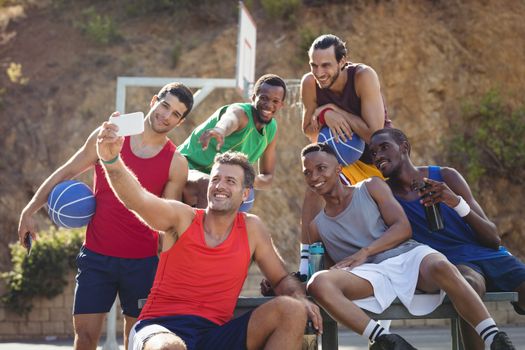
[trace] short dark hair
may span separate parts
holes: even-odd
[[[327,153],[331,155],[337,159],[337,156],[335,152],[332,147],[325,143],[313,143],[304,147],[301,152],[301,156],[304,157],[308,154],[310,153],[319,152],[323,152]]]
[[[183,114],[182,119],[186,117],[192,109],[194,101],[193,98],[193,94],[190,89],[183,84],[178,82],[172,82],[162,87],[159,91],[157,95],[158,98],[161,99],[163,98],[169,93],[175,96],[185,105],[187,109],[185,113]]]
[[[408,146],[408,155],[410,155],[411,151],[411,146],[409,141],[408,138],[404,132],[399,129],[391,128],[384,128],[378,130],[372,134],[370,139],[377,135],[386,134],[390,136],[396,143],[396,144],[400,145],[404,142],[406,142]]]
[[[344,42],[338,37],[332,34],[324,34],[315,39],[312,44],[309,50],[309,54],[311,55],[315,49],[327,49],[332,46],[334,46],[335,57],[337,62],[340,62],[343,57],[347,56],[347,52],[346,43]]]
[[[266,84],[274,86],[279,86],[283,88],[284,92],[283,97],[283,101],[284,101],[286,97],[287,89],[286,84],[282,78],[277,75],[273,74],[265,74],[258,79],[254,85],[254,90],[253,88],[254,93],[256,96],[259,94],[262,84]]]
[[[253,188],[255,177],[255,171],[253,167],[249,162],[248,158],[244,153],[232,151],[228,151],[226,152],[217,154],[214,159],[214,164],[238,165],[242,168],[244,172],[244,176],[243,183],[244,188]]]
[[[404,133],[404,132],[399,129],[391,128],[384,128],[378,130],[371,135],[371,139],[372,138],[377,135],[383,134],[387,134],[399,145],[400,145],[404,142],[410,143],[407,137]]]

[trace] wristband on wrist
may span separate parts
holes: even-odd
[[[107,161],[102,159],[103,158],[100,158],[101,162],[105,164],[112,164],[116,162],[119,158],[119,154],[118,153],[115,157]]]
[[[319,113],[318,118],[318,123],[321,125],[326,125],[325,117],[325,113],[329,111],[333,111],[333,109],[329,107],[328,107],[326,108],[325,108]]]
[[[468,203],[460,196],[458,196],[460,200],[458,204],[454,207],[453,208],[460,217],[464,217],[470,213],[471,209]]]

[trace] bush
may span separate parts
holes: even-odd
[[[461,123],[448,144],[448,155],[453,164],[464,171],[469,180],[475,183],[484,178],[492,179],[498,177],[505,178],[515,183],[524,183],[525,179],[525,109],[523,105],[513,109],[509,104],[503,102],[499,92],[491,89],[482,99],[478,105],[469,104],[465,106]]]
[[[261,0],[261,5],[267,15],[274,19],[283,19],[295,21],[295,13],[301,4],[301,0]]]
[[[186,0],[157,0],[153,1],[149,0],[128,0],[124,1],[121,1],[123,7],[124,7],[126,14],[133,17],[137,17],[145,14],[156,13],[167,11],[173,11],[179,7],[187,7],[190,1]]]
[[[70,271],[75,269],[76,264],[75,260],[84,239],[84,229],[69,230],[50,228],[48,232],[41,233],[38,240],[34,242],[33,248],[30,256],[27,256],[26,249],[17,242],[10,245],[13,267],[12,271],[2,273],[1,278],[6,281],[7,292],[0,298],[8,309],[20,314],[26,314],[32,309],[32,298],[39,297],[53,298],[61,293],[68,282],[67,278]]]
[[[117,30],[116,24],[110,16],[98,14],[94,8],[91,7],[83,11],[83,21],[75,24],[83,33],[96,42],[102,44],[109,44],[118,41],[121,37]]]
[[[303,27],[299,29],[299,38],[298,49],[302,59],[303,59],[303,61],[306,56],[311,45],[316,38],[322,34],[322,30],[315,30],[315,31],[308,27]]]

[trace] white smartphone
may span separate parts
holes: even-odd
[[[118,116],[109,118],[109,122],[113,123],[117,125],[119,129],[117,133],[118,136],[126,136],[138,134],[142,133],[144,130],[144,116],[143,112],[133,112],[135,113],[122,114]]]

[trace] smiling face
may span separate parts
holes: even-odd
[[[398,144],[388,133],[381,133],[372,137],[369,147],[372,155],[375,166],[379,169],[384,177],[391,177],[399,172],[404,154],[407,154],[407,144],[405,143]]]
[[[210,175],[210,179],[208,187],[208,205],[210,210],[222,212],[237,211],[241,205],[243,201],[247,199],[249,190],[244,187],[244,171],[242,167],[238,165],[228,164],[215,164],[212,169]]]
[[[331,46],[325,49],[316,49],[311,52],[309,57],[310,61],[309,63],[312,75],[313,74],[318,85],[322,89],[328,89],[333,86],[339,77],[342,70],[346,62],[344,57],[338,62],[335,56],[334,46]]]
[[[256,108],[257,112],[254,116],[256,124],[264,125],[270,123],[274,116],[283,106],[283,102],[285,95],[284,89],[280,86],[276,86],[264,83],[260,87],[258,93],[252,96],[253,106]]]
[[[341,171],[341,167],[334,155],[321,151],[315,151],[305,154],[302,159],[303,173],[306,182],[309,188],[320,195],[331,193],[335,187],[340,184],[339,175]]]
[[[159,99],[157,96],[154,96],[150,104],[151,108],[146,118],[152,130],[158,133],[167,133],[180,124],[183,120],[183,116],[187,109],[186,105],[180,101],[178,97],[168,92],[165,96]]]

